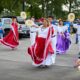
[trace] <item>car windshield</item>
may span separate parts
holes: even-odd
[[[24,19],[20,17],[17,17],[17,22],[20,24],[25,24]]]
[[[8,18],[2,18],[2,22],[3,28],[10,28],[12,21],[12,19]]]

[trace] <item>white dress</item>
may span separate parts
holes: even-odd
[[[67,29],[68,31],[68,27],[66,26],[62,26],[61,28],[59,25],[57,29],[60,34],[61,32],[64,33]]]
[[[32,46],[35,42],[36,34],[36,33],[38,29],[39,28],[34,27],[30,27],[30,41]]]
[[[54,33],[52,37],[52,46],[54,50],[54,54],[51,56],[53,56],[52,60],[53,58],[53,63],[55,63],[56,57],[56,50],[57,38],[57,26],[56,25],[52,25],[53,29],[54,29]]]
[[[53,60],[53,56],[50,54],[48,54],[47,58],[45,59],[47,60],[45,60],[40,64],[39,65],[34,63],[33,61],[33,64],[35,66],[45,65],[49,66],[53,64],[54,63]],[[47,38],[47,36],[49,28],[41,28],[41,26],[38,30],[38,37]]]

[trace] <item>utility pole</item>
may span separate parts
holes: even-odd
[[[22,11],[25,11],[25,0],[22,0]]]
[[[70,4],[69,2],[70,6],[69,9],[69,14],[71,11],[72,5],[72,1],[70,0]]]

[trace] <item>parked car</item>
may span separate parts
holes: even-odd
[[[0,39],[3,38],[3,31],[1,19],[0,20]]]
[[[29,27],[26,26],[24,21],[25,20],[20,17],[16,17],[18,25],[19,37],[20,38],[24,38],[25,37],[26,38],[30,36],[30,31]],[[5,34],[4,32],[4,36],[7,35],[10,30],[11,25],[12,21],[12,17],[14,16],[5,16],[1,18],[2,26],[4,30]]]
[[[18,26],[19,36],[21,38],[25,38],[30,37],[30,28],[25,25],[24,19],[20,18],[22,17],[17,17]]]
[[[4,31],[4,36],[7,35],[10,30],[11,25],[12,21],[12,19],[10,18],[3,17],[2,19],[1,17],[2,27]]]

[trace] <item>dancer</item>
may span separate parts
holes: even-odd
[[[31,19],[34,23],[30,28],[30,39],[31,45],[34,45],[36,37],[36,33],[39,27],[37,27],[39,26],[35,24],[35,18],[32,17]]]
[[[55,63],[56,57],[56,50],[57,38],[57,27],[54,22],[53,20],[53,16],[48,16],[48,21],[49,19],[50,24],[53,28],[54,30],[54,34],[52,36],[52,46],[54,50],[54,54],[51,56],[53,56],[52,60],[53,58],[53,63]]]
[[[50,28],[53,28],[49,26],[51,25],[48,24],[50,24],[48,20],[46,19],[44,19],[43,24],[43,26],[38,29],[36,40],[35,45],[32,46],[28,48],[28,52],[31,57],[33,61],[33,65],[37,67],[39,66],[40,67],[44,67],[49,66],[53,64],[52,57],[53,59],[52,55],[54,52],[54,51],[51,44],[51,36],[54,32],[54,30]]]
[[[79,50],[78,55],[79,55],[75,65],[75,67],[77,67],[79,71],[80,69],[80,20],[78,20],[78,24],[73,24],[74,28],[78,29],[77,30],[78,43],[78,46]]]
[[[69,48],[71,42],[69,36],[69,32],[67,31],[68,29],[68,27],[63,25],[63,21],[61,19],[59,22],[58,29],[57,42],[57,50],[58,54],[62,54],[66,53],[66,52]]]
[[[80,72],[80,52],[78,55],[78,59],[76,60],[74,68],[77,68]]]
[[[11,28],[9,34],[8,32],[8,36],[7,34],[3,39],[0,39],[0,42],[5,45],[13,49],[17,47],[19,45],[18,34],[18,25],[16,21],[16,17],[13,17],[12,20]]]
[[[80,54],[80,20],[78,20],[78,24],[73,24],[74,28],[78,29],[77,30],[77,34],[78,40],[79,52]]]

